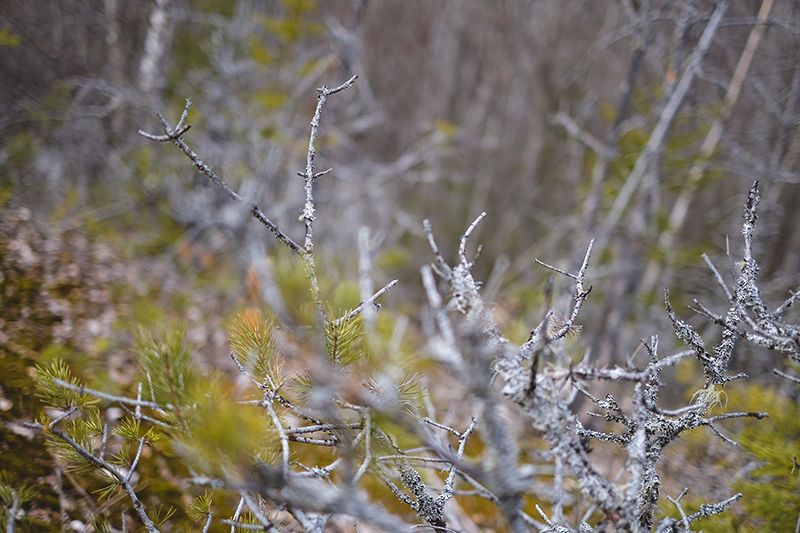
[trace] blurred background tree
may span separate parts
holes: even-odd
[[[650,304],[677,278],[694,295],[706,285],[705,273],[693,272],[697,249],[724,251],[724,235],[733,233],[740,194],[758,177],[765,193],[764,270],[778,296],[798,283],[800,230],[791,217],[798,200],[796,119],[800,81],[797,66],[797,6],[790,2],[731,1],[704,54],[692,57],[713,9],[712,2],[568,2],[546,1],[471,2],[339,1],[161,1],[71,0],[66,2],[6,3],[2,6],[3,39],[0,43],[0,167],[4,194],[15,202],[36,203],[36,212],[66,218],[109,221],[166,218],[182,230],[160,244],[178,249],[188,242],[203,242],[215,253],[235,251],[243,266],[263,255],[263,249],[253,249],[244,216],[220,199],[176,155],[144,143],[135,132],[151,122],[154,110],[176,113],[188,96],[196,102],[195,143],[208,162],[244,195],[268,206],[277,223],[292,221],[303,198],[293,177],[302,153],[309,102],[303,97],[326,78],[362,77],[355,93],[333,105],[322,165],[334,161],[338,170],[319,184],[320,208],[333,223],[324,237],[333,250],[352,249],[356,227],[370,225],[389,266],[405,276],[416,276],[415,252],[424,247],[419,221],[427,216],[448,243],[483,209],[491,215],[480,229],[487,254],[477,268],[497,284],[538,285],[544,274],[528,267],[533,257],[580,257],[584,235],[603,233],[608,244],[598,272],[603,292],[627,303],[619,309],[592,308],[584,335],[603,360],[614,361],[640,333],[629,324],[655,321]],[[691,83],[627,203],[616,206],[617,198],[673,93],[692,66]],[[533,302],[506,300],[500,307],[515,318],[537,309]],[[754,355],[747,370],[763,373],[766,367]],[[703,143],[716,120],[718,142]],[[215,233],[233,237],[213,244]],[[673,212],[688,203],[683,218]]]

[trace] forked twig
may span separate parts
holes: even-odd
[[[189,148],[182,138],[183,134],[187,132],[191,126],[183,124],[191,107],[191,100],[187,98],[185,107],[177,127],[173,130],[161,113],[157,113],[166,135],[157,136],[140,130],[137,132],[143,137],[158,142],[171,142],[180,148],[196,167],[233,200],[239,203],[245,203],[244,199],[234,191],[205,164],[194,151]],[[256,204],[250,203],[248,205],[251,214],[271,231],[276,238],[292,250],[302,256],[304,252],[303,248],[287,235],[273,222],[264,214]]]

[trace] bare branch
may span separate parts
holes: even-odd
[[[561,125],[567,130],[568,134],[581,142],[594,151],[600,158],[609,159],[617,155],[615,151],[608,148],[603,142],[593,135],[582,128],[578,124],[575,120],[566,113],[562,112],[558,112],[550,117],[550,122]]]
[[[322,111],[330,95],[337,93],[352,86],[358,76],[355,75],[337,88],[330,89],[325,85],[317,89],[318,93],[318,101],[314,116],[311,122],[311,130],[305,172],[303,176],[305,179],[305,187],[306,199],[302,217],[305,223],[305,241],[304,248],[307,253],[311,253],[313,249],[313,222],[315,219],[315,214],[313,194],[313,181],[315,177],[314,166],[316,155],[316,150],[315,145]]]
[[[206,165],[188,146],[181,137],[190,128],[189,124],[174,131],[159,112],[158,116],[166,134],[162,136],[156,136],[139,130],[139,135],[151,140],[162,142],[172,142],[182,150],[194,165],[233,200],[238,203],[244,203],[244,199],[235,192]],[[304,255],[304,250],[281,230],[254,204],[249,204],[250,213],[270,230],[276,238],[292,250],[302,256]],[[191,100],[187,98],[187,103],[180,122],[182,125],[191,106]]]
[[[423,220],[423,227],[427,238],[435,259],[436,259],[435,268],[437,268],[439,273],[443,278],[448,279],[452,270],[442,256],[434,237],[432,227],[429,220]]]
[[[701,63],[713,40],[727,7],[726,2],[719,2],[709,20],[697,46],[691,56],[684,72],[664,108],[641,154],[627,178],[603,224],[604,230],[600,237],[599,247],[600,253],[604,252],[610,230],[616,226],[653,159],[661,148],[671,124],[687,93],[695,76],[701,68]]]
[[[352,484],[357,483],[363,476],[366,472],[372,460],[371,439],[372,428],[371,413],[369,409],[366,409],[364,417],[364,438],[365,440],[364,445],[365,449],[363,461],[353,478]]]
[[[342,322],[352,319],[363,311],[367,307],[371,305],[376,310],[381,309],[380,304],[375,303],[377,299],[384,294],[398,283],[397,278],[387,284],[366,301],[362,301],[356,308],[345,316],[334,321],[334,323],[338,325]]]
[[[6,511],[8,515],[6,526],[6,533],[14,533],[15,522],[19,507],[20,500],[19,495],[16,491],[13,491],[11,506]]]
[[[143,401],[140,399],[134,399],[107,394],[84,386],[76,386],[66,382],[57,378],[53,378],[53,382],[59,386],[69,390],[71,390],[80,394],[88,394],[92,396],[110,401],[141,407],[148,407],[162,412],[165,411],[160,405],[154,402]]]
[[[776,369],[773,369],[773,372],[777,375],[781,376],[787,379],[796,383],[800,384],[800,378],[793,376],[787,374]]]
[[[464,234],[460,237],[459,254],[460,259],[461,257],[461,262],[464,264],[472,265],[472,262],[469,261],[466,256],[466,245],[469,238],[471,234],[475,228],[486,215],[486,212],[482,212],[470,225]]]
[[[711,125],[700,147],[698,157],[689,172],[685,183],[681,186],[678,197],[673,205],[666,228],[660,232],[658,246],[668,252],[673,248],[678,230],[684,225],[689,209],[690,204],[715,150],[722,136],[723,128],[730,115],[731,111],[738,100],[744,80],[754,57],[765,29],[765,24],[775,0],[763,0],[759,12],[730,81],[720,110]],[[646,293],[650,291],[658,276],[658,265],[654,259],[646,266],[642,291]]]

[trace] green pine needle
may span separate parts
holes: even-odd
[[[20,505],[33,499],[36,493],[33,488],[29,486],[27,481],[25,481],[19,486],[14,488],[7,473],[1,471],[0,476],[0,501],[3,507],[7,507],[11,505],[15,495],[17,496],[19,504]]]
[[[108,501],[116,495],[121,491],[121,486],[117,483],[112,483],[100,489],[94,491],[95,494],[98,494],[98,499],[102,501]]]
[[[139,379],[149,390],[150,399],[177,412],[194,402],[191,393],[199,375],[191,364],[192,353],[185,340],[185,323],[170,323],[162,326],[153,333],[143,328],[138,331],[136,351],[141,374]]]
[[[245,512],[239,517],[238,522],[242,524],[253,525],[261,525],[261,523],[257,517],[251,512]],[[274,518],[271,514],[267,514],[266,517],[278,530],[282,530],[280,521]],[[252,533],[252,530],[237,527],[235,530],[238,533]]]
[[[115,531],[110,522],[108,518],[105,514],[97,514],[92,517],[89,522],[96,533],[111,533]],[[113,484],[112,488],[116,486]]]
[[[306,400],[314,385],[313,379],[310,373],[307,370],[294,377],[294,378],[290,383],[290,390],[300,398]]]
[[[134,441],[139,439],[140,425],[140,420],[130,417],[125,417],[119,424],[114,431],[114,433],[121,436],[126,439],[134,440]]]
[[[202,495],[196,497],[189,506],[187,512],[190,517],[198,521],[206,519],[211,512],[212,501],[213,501],[212,497],[207,492]]]
[[[68,464],[67,469],[71,472],[77,473],[90,471],[95,467],[90,463],[69,444],[51,432],[45,430],[47,444],[53,453],[64,460]],[[81,418],[71,420],[66,426],[65,432],[74,441],[86,450],[92,450],[94,447],[94,438],[97,434],[92,429],[92,424]]]
[[[126,441],[121,444],[119,451],[112,455],[109,462],[117,466],[122,467],[128,467],[131,463],[131,450],[129,442]]]
[[[161,527],[166,521],[174,515],[177,510],[176,508],[171,506],[164,510],[163,503],[153,514],[151,518],[157,527]]]
[[[419,409],[421,404],[421,400],[423,392],[423,386],[421,385],[422,375],[410,372],[406,372],[401,382],[397,388],[398,400],[407,408],[412,408]]]
[[[100,409],[93,407],[86,411],[87,418],[86,419],[86,428],[90,435],[94,436],[98,436],[103,433],[104,423]]]
[[[327,322],[325,330],[325,344],[326,354],[330,362],[340,367],[345,367],[364,359],[365,352],[362,346],[363,330],[363,323],[360,314],[352,318],[340,320],[331,320]]]
[[[275,317],[271,314],[264,314],[259,311],[248,311],[238,316],[234,321],[229,330],[229,339],[232,350],[241,365],[259,382],[266,382],[272,386],[276,386],[283,381],[282,371],[283,363],[283,358],[277,350],[275,339],[276,335],[276,324]]]
[[[37,393],[47,406],[63,411],[75,408],[80,409],[85,409],[97,403],[98,399],[88,394],[82,394],[57,385],[53,379],[57,379],[79,388],[81,385],[78,379],[72,376],[70,369],[61,359],[57,359],[47,367],[36,366],[33,377],[37,387]]]

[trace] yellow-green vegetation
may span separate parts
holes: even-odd
[[[707,464],[704,473],[697,471],[709,484],[719,480],[725,485],[705,488],[691,487],[689,492],[681,501],[686,514],[697,512],[703,504],[708,503],[708,491],[714,490],[717,495],[726,498],[740,492],[743,497],[725,513],[702,519],[697,525],[706,533],[774,531],[794,531],[800,512],[800,470],[795,462],[800,456],[800,410],[797,401],[781,392],[781,387],[734,383],[728,386],[726,412],[748,412],[766,410],[770,416],[764,420],[738,419],[727,435],[739,444],[738,449],[720,441],[709,443],[709,439],[719,439],[710,431],[695,431],[673,445],[679,452],[679,460],[694,464]],[[677,510],[665,501],[661,510],[670,516],[679,517]]]
[[[16,46],[22,42],[22,37],[12,32],[7,28],[2,28],[0,31],[0,47],[8,47],[12,48]]]
[[[210,475],[220,475],[235,466],[234,472],[245,470],[252,453],[264,453],[265,449],[274,448],[274,441],[264,429],[272,423],[257,406],[240,405],[228,379],[213,369],[201,371],[192,360],[192,351],[185,338],[185,324],[172,324],[161,327],[154,334],[142,329],[136,349],[140,371],[137,381],[145,385],[144,397],[164,407],[157,417],[169,425],[167,433],[185,456],[192,457],[190,463]]]
[[[188,517],[208,516],[212,498],[206,494],[195,500],[184,514],[175,498],[183,490],[177,485],[189,466],[198,475],[242,480],[258,463],[279,468],[284,452],[279,437],[284,429],[284,410],[276,404],[268,410],[261,402],[247,402],[250,392],[236,387],[229,378],[212,369],[202,371],[192,360],[192,349],[186,339],[185,324],[170,323],[151,331],[140,329],[136,350],[139,372],[134,381],[140,385],[135,397],[144,402],[144,421],[130,413],[112,422],[108,433],[108,403],[80,390],[81,385],[63,361],[57,359],[47,367],[37,367],[33,377],[46,413],[36,420],[46,435],[50,452],[101,501],[124,502],[123,484],[75,449],[77,445],[90,453],[102,446],[101,456],[122,472],[134,468],[146,483],[137,487],[137,493],[153,513],[153,522],[177,527]],[[287,339],[272,315],[250,310],[234,320],[230,332],[231,348],[243,371],[252,381],[246,389],[263,393],[265,402],[272,404],[277,394],[285,395],[280,403],[305,401],[302,396],[280,388],[292,375],[285,372],[280,347]],[[342,319],[330,320],[325,327],[324,349],[331,368],[326,377],[334,382],[356,377],[349,400],[361,403],[368,397],[379,406],[381,396],[388,394],[402,404],[420,396],[417,381],[408,377],[391,392],[361,372],[354,376],[346,370],[364,358],[363,324],[360,316],[348,318],[345,312]],[[380,446],[389,455],[403,447],[418,446],[421,442],[408,438],[409,430],[390,413],[377,411],[371,423],[382,426]],[[302,447],[291,450],[291,460],[314,464],[333,460],[326,448]],[[307,381],[306,394],[322,373],[313,369],[295,380]],[[165,475],[165,459],[177,454],[180,462],[170,461],[169,475]],[[150,480],[155,467],[160,473]],[[118,527],[113,517],[107,523]]]
[[[90,394],[62,388],[59,381],[75,387],[83,386],[63,361],[57,360],[45,367],[38,366],[32,375],[45,412],[35,420],[43,429],[49,452],[71,485],[62,489],[76,500],[63,510],[77,519],[119,528],[120,511],[128,507],[122,483],[94,461],[90,461],[61,435],[66,435],[77,445],[103,460],[122,473],[135,469],[137,476],[136,491],[157,527],[169,523],[171,527],[189,526],[185,511],[185,490],[176,483],[188,475],[182,461],[175,461],[176,456],[198,458],[210,473],[237,460],[236,450],[246,450],[248,454],[260,443],[268,441],[260,431],[263,416],[257,416],[255,409],[241,409],[215,372],[201,373],[191,364],[191,350],[186,342],[183,327],[171,324],[154,333],[141,332],[137,349],[142,380],[147,385],[142,397],[145,402],[155,399],[169,408],[158,413],[159,423],[144,422],[132,411],[120,417],[116,409],[108,410],[109,403]],[[42,525],[50,530],[59,530],[58,514]],[[45,503],[39,495],[33,499],[37,510]],[[84,487],[83,497],[71,494],[77,487]],[[95,499],[108,510],[100,516]],[[23,486],[9,481],[10,486]]]
[[[105,533],[152,527],[142,508],[161,531],[224,529],[218,518],[237,516],[234,531],[266,530],[286,519],[302,523],[306,502],[293,507],[292,492],[316,482],[308,512],[338,513],[342,508],[318,510],[325,489],[369,492],[369,500],[411,522],[445,525],[416,504],[448,501],[447,475],[459,469],[457,509],[480,528],[501,530],[539,503],[551,514],[579,515],[588,499],[599,531],[613,521],[632,531],[632,497],[615,478],[589,471],[606,459],[627,453],[633,489],[638,468],[661,451],[640,444],[670,434],[673,416],[630,396],[595,401],[627,426],[628,434],[590,432],[620,445],[600,442],[592,457],[581,432],[561,393],[579,380],[617,380],[608,368],[593,368],[594,378],[576,360],[584,353],[580,327],[557,312],[537,339],[531,330],[553,301],[552,286],[537,287],[516,258],[509,294],[494,298],[502,273],[484,293],[462,269],[460,287],[442,260],[438,287],[428,276],[422,297],[398,304],[407,314],[355,312],[365,294],[352,277],[355,253],[326,258],[319,242],[312,271],[310,231],[304,249],[269,248],[260,264],[242,265],[236,247],[253,244],[250,234],[218,207],[227,200],[199,194],[208,184],[171,144],[131,148],[105,143],[107,169],[132,172],[118,182],[92,176],[41,177],[53,139],[47,136],[104,94],[76,96],[76,82],[51,82],[38,104],[18,103],[26,119],[40,124],[41,131],[13,131],[2,145],[8,176],[19,183],[36,174],[29,199],[50,182],[64,184],[47,221],[36,219],[30,209],[4,206],[12,190],[0,185],[0,399],[0,518],[24,532],[90,528]],[[293,107],[313,109],[312,102],[295,98],[336,69],[360,69],[373,60],[358,49],[362,20],[340,29],[327,18],[337,44],[323,41],[316,1],[290,0],[257,4],[192,0],[186,20],[174,22],[163,110],[168,117],[178,115],[189,92],[203,114],[192,115],[193,132],[206,132],[188,141],[248,203],[255,197],[283,229],[302,204],[299,185],[289,194],[287,162],[305,158],[307,121],[297,119]],[[699,386],[697,361],[686,361],[673,370],[690,389],[685,399],[704,408],[684,412],[696,422],[725,410],[771,410],[768,421],[735,420],[723,428],[742,444],[742,455],[718,453],[714,434],[691,431],[674,447],[705,483],[746,496],[730,513],[701,522],[706,531],[790,531],[798,514],[800,435],[797,403],[773,390],[736,384]],[[418,148],[471,148],[477,185],[464,203],[458,181],[438,176],[449,164],[423,157],[400,176],[413,202],[428,192],[427,181],[441,182],[441,216],[467,220],[483,194],[490,206],[501,189],[482,177],[533,170],[506,164],[480,139],[455,111],[461,98],[452,98],[453,113],[430,116]],[[678,113],[656,159],[648,189],[637,190],[641,231],[614,230],[610,238],[634,236],[634,248],[606,246],[598,259],[608,273],[627,250],[639,259],[694,259],[703,244],[667,252],[652,245],[668,220],[657,189],[673,190],[696,160],[695,147],[708,131],[708,120]],[[660,110],[669,85],[653,80],[632,92],[631,119],[618,139],[602,183],[599,218],[626,184],[650,137],[649,121]],[[395,123],[383,78],[375,76],[361,94],[368,106],[342,105],[338,111],[359,126],[321,133],[316,146],[352,153],[373,142],[372,121]],[[404,222],[391,248],[372,260],[376,280],[392,269],[414,271],[431,256],[407,252],[425,244]],[[459,320],[451,302],[435,303],[451,283],[452,295],[496,301],[492,320]],[[114,94],[118,100],[97,122],[117,137],[142,101]],[[527,241],[541,221],[523,214],[527,223],[492,232],[490,242]],[[551,335],[563,326],[571,334],[560,344],[575,361],[562,369],[549,360]],[[634,352],[623,371],[655,400],[655,379],[636,376]],[[681,500],[688,514],[716,498],[697,491]],[[444,256],[452,257],[462,227],[442,231]],[[701,99],[687,101],[699,115],[715,116],[720,108]],[[21,36],[2,28],[0,48],[20,45]],[[505,144],[506,134],[487,123],[484,140]],[[675,471],[663,476],[664,495],[673,494]],[[571,247],[575,239],[570,222],[558,240]],[[600,103],[600,115],[615,121],[615,107]],[[627,317],[608,319],[609,329],[626,328]],[[588,152],[583,162],[588,177],[598,155]],[[550,199],[537,174],[530,188]],[[580,170],[576,168],[569,187],[580,188]],[[391,149],[374,161],[391,165]],[[530,338],[544,343],[515,351]],[[707,172],[701,187],[722,174]],[[527,124],[518,131],[545,136]],[[114,215],[102,209],[127,203]],[[622,298],[600,292],[601,302]],[[582,119],[590,136],[597,125]],[[657,413],[663,424],[645,422]],[[578,198],[562,202],[579,209]],[[663,398],[683,389],[663,389]],[[396,93],[412,93],[393,83]]]
[[[731,490],[743,493],[743,499],[728,512],[703,521],[703,530],[709,532],[780,531],[794,531],[800,515],[800,468],[797,464],[800,453],[800,409],[796,400],[782,395],[776,387],[749,385],[730,395],[729,409],[747,411],[762,409],[769,411],[769,418],[758,422],[749,420],[740,422],[740,430],[733,436],[748,456],[748,464],[738,472],[732,472],[730,484]]]
[[[170,508],[182,509],[185,492],[174,480],[186,475],[170,441],[160,440],[147,427],[135,428],[133,419],[118,409],[108,410],[109,402],[88,405],[78,395],[55,389],[51,380],[42,380],[43,372],[68,382],[87,377],[94,388],[113,394],[136,394],[132,356],[129,351],[137,325],[155,326],[201,305],[212,294],[223,310],[238,293],[225,294],[228,265],[218,262],[215,276],[221,287],[198,288],[175,274],[174,265],[185,260],[179,256],[170,264],[161,263],[139,243],[160,235],[158,223],[147,217],[124,214],[110,222],[94,223],[91,210],[77,211],[69,193],[62,207],[45,220],[26,206],[4,204],[0,216],[0,417],[0,474],[6,487],[32,496],[20,500],[22,516],[15,523],[19,531],[61,531],[63,520],[95,523],[98,528],[120,528],[120,510],[130,506],[108,478],[79,467],[84,460],[64,447],[52,447],[57,439],[21,425],[24,420],[47,424],[72,408],[85,409],[80,417],[77,411],[59,425],[95,451],[99,445],[98,428],[121,419],[120,432],[109,431],[107,459],[118,466],[129,465],[138,450],[134,430],[147,440],[137,472],[143,477],[136,493],[155,512],[163,504],[162,520]],[[174,242],[181,234],[171,220],[163,219],[164,242]],[[178,527],[186,517],[180,512],[169,521]],[[218,501],[221,508],[237,504],[222,496]],[[109,508],[107,519],[97,514],[100,504]],[[66,224],[71,229],[65,233],[56,229]],[[194,328],[199,320],[210,320],[203,316],[193,319]],[[199,286],[205,279],[202,275],[195,278]],[[164,274],[154,277],[154,266]],[[164,245],[150,252],[162,253]]]

